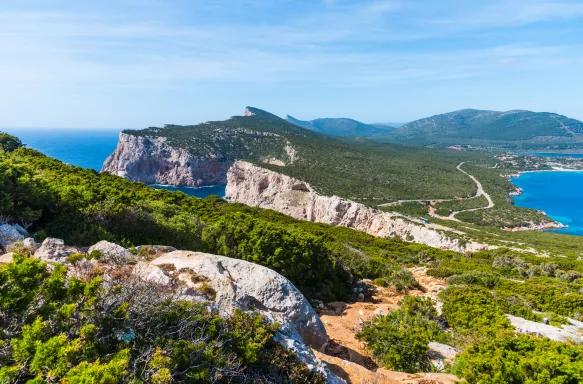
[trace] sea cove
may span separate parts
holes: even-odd
[[[517,206],[537,209],[545,211],[547,215],[569,227],[552,231],[556,232],[565,233],[576,235],[583,236],[583,172],[569,172],[557,171],[555,172],[531,172],[523,173],[520,177],[512,178],[511,181],[523,190],[523,194],[513,198]]]
[[[19,137],[25,145],[31,148],[69,164],[95,170],[100,171],[105,160],[115,149],[118,141],[119,131],[112,129],[52,129],[49,136],[43,129],[25,128],[16,129],[7,128],[3,130]],[[179,191],[191,196],[202,198],[212,195],[225,196],[225,186],[214,186],[198,188],[188,187],[177,187],[162,185],[152,185],[153,188]]]

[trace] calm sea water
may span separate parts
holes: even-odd
[[[554,153],[534,152],[513,152],[513,154],[522,155],[527,155],[543,157],[553,157],[557,158],[562,157],[579,158],[583,158],[583,154],[578,154],[558,153]]]
[[[517,178],[513,178],[512,182],[524,191],[523,195],[514,197],[514,200],[517,206],[537,209],[545,211],[552,218],[570,227],[553,231],[583,236],[583,172],[533,172],[523,174]]]
[[[24,144],[45,154],[69,164],[100,171],[104,160],[116,149],[119,130],[107,129],[96,130],[88,129],[9,129],[4,128],[0,130],[18,136]],[[184,192],[189,195],[203,198],[210,195],[217,195],[223,197],[225,193],[225,186],[220,186],[197,188],[162,186],[155,184],[154,188],[166,189]]]

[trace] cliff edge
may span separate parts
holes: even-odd
[[[456,238],[452,238],[437,229],[427,225],[410,221],[396,213],[381,211],[350,200],[334,196],[322,196],[309,184],[285,175],[266,169],[245,161],[236,161],[229,170],[227,176],[226,198],[232,201],[262,208],[272,209],[301,220],[324,223],[337,226],[343,226],[380,237],[399,237],[405,240],[425,244],[443,249],[457,251],[474,251],[485,249],[486,245],[470,242],[463,242]]]
[[[195,187],[226,184],[226,172],[232,164],[233,160],[211,153],[206,156],[194,156],[186,150],[168,144],[165,137],[153,137],[132,135],[122,132],[119,136],[117,148],[105,161],[101,171],[111,173],[135,181],[143,182],[147,184],[162,184],[178,186],[190,186]]]

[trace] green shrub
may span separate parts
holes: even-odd
[[[407,297],[402,301],[403,308],[385,316],[377,317],[363,327],[362,331],[357,334],[357,338],[367,343],[367,348],[371,350],[376,360],[389,369],[410,372],[430,371],[432,368],[427,354],[429,350],[428,343],[442,337],[442,333],[436,322],[430,319],[436,315],[435,309],[431,306],[431,299],[422,299],[418,297]]]
[[[105,287],[99,277],[80,280],[75,277],[67,277],[66,267],[56,264],[51,272],[38,260],[16,255],[14,262],[0,269],[0,374],[0,382],[35,383],[53,382],[72,383],[105,383],[134,382],[168,383],[215,382],[274,382],[323,383],[322,377],[309,371],[297,357],[272,339],[279,326],[274,323],[267,323],[257,314],[238,312],[227,318],[220,318],[216,312],[211,312],[202,304],[182,301],[163,288],[128,276],[111,275],[111,286]]]
[[[464,379],[463,383],[476,384],[513,383],[538,384],[557,383],[574,384],[583,382],[583,346],[566,344],[532,336],[511,334],[506,336],[484,341],[470,347],[457,357],[451,372]]]
[[[459,275],[455,275],[448,278],[448,283],[452,285],[459,285],[464,284],[481,286],[487,288],[494,288],[497,284],[499,282],[499,278],[489,273],[481,272],[474,272],[472,273],[467,273]]]
[[[398,292],[414,289],[419,289],[420,285],[414,277],[411,272],[399,266],[393,266],[391,271],[386,272],[383,277],[380,277],[373,280],[373,284],[384,287],[394,287]]]
[[[463,344],[473,343],[476,339],[480,340],[494,337],[499,333],[513,328],[501,309],[496,303],[489,291],[480,288],[462,287],[454,286],[447,289],[440,294],[444,302],[443,309],[443,317],[461,339],[459,342]]]

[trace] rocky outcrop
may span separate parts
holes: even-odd
[[[230,169],[227,176],[226,198],[234,202],[275,210],[298,219],[335,225],[343,226],[381,237],[399,237],[405,240],[421,243],[447,250],[462,251],[485,249],[484,245],[473,243],[464,243],[424,224],[412,222],[397,214],[381,211],[350,200],[334,196],[323,196],[317,193],[311,185],[302,181],[258,166],[245,161],[237,161]]]
[[[80,253],[80,249],[70,246],[66,246],[62,239],[52,238],[48,238],[43,241],[41,245],[34,254],[34,257],[46,261],[61,262],[65,262],[67,257],[73,254]]]
[[[100,261],[109,263],[120,264],[135,263],[137,260],[135,256],[126,249],[116,244],[103,240],[92,246],[88,249],[87,253],[91,255],[95,251],[99,252],[100,256]]]
[[[177,251],[166,254],[154,260],[150,264],[160,267],[170,265],[177,271],[188,270],[194,274],[195,280],[202,278],[207,281],[216,294],[214,301],[220,311],[231,312],[237,308],[244,310],[255,310],[281,323],[289,323],[293,325],[306,343],[315,348],[320,349],[328,340],[325,328],[317,315],[305,297],[287,279],[271,269],[245,261],[226,257],[197,252]],[[186,283],[188,279],[182,279]]]
[[[518,317],[506,314],[507,317],[517,333],[531,334],[549,338],[549,339],[562,342],[573,341],[578,343],[583,341],[583,323],[575,320],[569,319],[570,324],[559,327],[527,320],[523,318]]]
[[[8,224],[0,225],[0,247],[6,248],[15,242],[24,240],[25,236],[19,231],[17,227]]]
[[[195,187],[226,184],[226,174],[233,161],[213,154],[202,157],[193,156],[187,150],[168,145],[166,137],[147,137],[127,134],[122,132],[119,136],[117,148],[106,160],[102,168],[102,172],[108,172],[135,181],[143,182],[149,184],[159,184],[179,186],[190,186]]]

